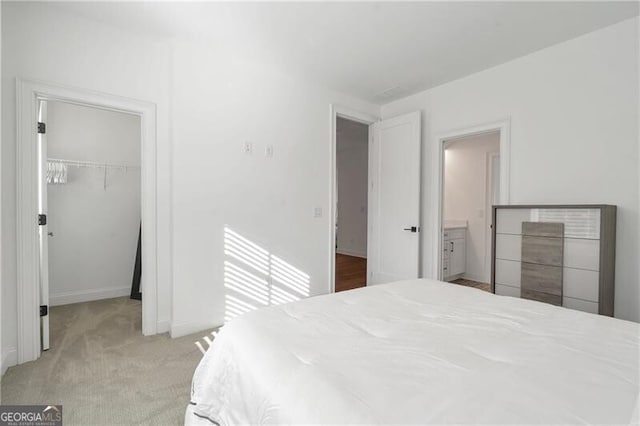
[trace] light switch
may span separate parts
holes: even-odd
[[[267,145],[265,149],[265,156],[269,158],[273,157],[274,151],[273,145]]]
[[[243,145],[243,153],[247,155],[251,155],[253,150],[253,145],[251,142],[247,141],[245,141]]]
[[[313,217],[316,218],[321,218],[322,216],[322,207],[316,206],[313,211]]]

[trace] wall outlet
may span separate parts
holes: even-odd
[[[267,145],[265,149],[265,155],[268,159],[269,158],[273,157],[274,152],[274,148],[273,145]]]
[[[322,209],[322,207],[316,206],[313,210],[313,217],[316,218],[321,218],[323,214]]]
[[[253,151],[253,145],[251,142],[245,141],[243,145],[242,152],[247,155],[251,155]]]

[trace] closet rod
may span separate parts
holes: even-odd
[[[107,163],[84,161],[68,160],[64,159],[48,158],[48,162],[53,162],[62,163],[70,166],[90,168],[107,169],[115,169],[127,171],[132,170],[140,170],[140,166],[132,166],[119,164]]]

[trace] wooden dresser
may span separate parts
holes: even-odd
[[[492,207],[492,258],[491,287],[495,294],[533,299],[587,312],[613,316],[614,307],[615,252],[616,230],[616,206],[608,205],[511,205]]]

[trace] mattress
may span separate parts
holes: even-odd
[[[516,424],[634,423],[638,421],[640,324],[577,311],[523,299],[500,296],[461,286],[424,279],[392,283],[312,298],[247,313],[225,325],[198,366],[193,379],[191,401],[185,419],[187,424],[373,424],[459,423]]]

